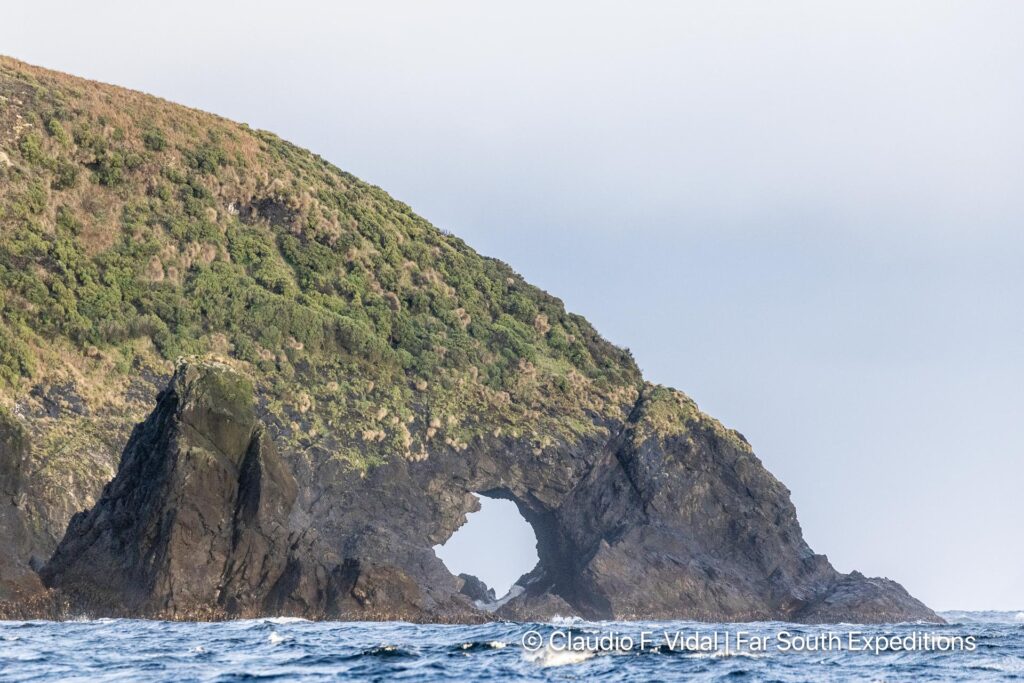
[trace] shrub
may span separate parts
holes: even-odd
[[[202,144],[196,148],[185,153],[186,159],[190,166],[201,173],[208,174],[215,174],[219,167],[226,165],[228,162],[228,157],[220,146],[212,142]]]
[[[42,148],[42,142],[38,135],[34,133],[29,133],[21,139],[19,146],[19,150],[25,160],[32,164],[42,164],[45,158]]]
[[[46,126],[50,135],[63,145],[66,145],[70,143],[70,137],[59,121],[55,118],[50,118]]]
[[[8,331],[6,324],[1,324],[0,329],[0,384],[6,384],[13,385],[22,377],[30,376],[34,370],[34,365],[30,351],[24,343]]]
[[[160,152],[167,148],[167,142],[162,131],[157,128],[148,128],[143,134],[143,142],[146,149],[156,152]]]
[[[95,174],[97,181],[102,185],[110,187],[116,186],[122,183],[124,179],[125,167],[125,159],[123,153],[107,150],[90,165]]]
[[[75,186],[78,176],[78,167],[76,164],[64,161],[58,161],[54,171],[54,179],[50,186],[55,190],[60,190],[69,189]]]

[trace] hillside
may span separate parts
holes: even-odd
[[[604,341],[583,318],[567,313],[559,300],[528,284],[501,261],[483,258],[381,191],[270,134],[125,89],[84,81],[3,58],[0,67],[0,410],[33,417],[32,481],[38,488],[71,490],[84,508],[109,477],[131,426],[150,409],[158,378],[168,377],[182,354],[220,358],[254,379],[278,437],[305,451],[322,443],[345,466],[362,469],[393,456],[420,458],[434,440],[461,448],[476,435],[501,429],[543,444],[594,429],[587,412],[614,412],[633,400],[641,379],[628,353]],[[58,538],[74,505],[55,513],[40,511],[49,535]],[[557,414],[540,408],[561,405]]]
[[[115,382],[143,368],[168,373],[177,356],[216,354],[267,385],[269,410],[303,438],[344,424],[350,436],[367,433],[363,449],[343,453],[357,467],[379,462],[396,450],[407,456],[423,451],[423,441],[408,442],[407,426],[423,419],[442,422],[434,428],[456,444],[498,427],[519,431],[528,418],[539,440],[590,429],[581,412],[539,425],[529,411],[552,402],[576,409],[586,403],[596,411],[629,400],[641,379],[628,353],[604,341],[583,318],[567,313],[559,300],[526,283],[504,263],[479,256],[457,238],[443,233],[382,191],[267,133],[127,90],[73,79],[5,59],[0,64],[4,158],[0,157],[1,334],[0,381],[8,398],[41,381],[98,378],[80,389],[90,409],[111,401]],[[469,398],[476,407],[471,416],[464,410]],[[321,379],[310,386],[303,375]]]
[[[512,498],[538,532],[540,559],[530,594],[509,607],[529,616],[552,609],[593,615],[660,614],[657,604],[601,577],[646,574],[665,585],[668,614],[744,617],[789,614],[831,594],[841,577],[803,542],[787,492],[759,463],[742,437],[704,414],[682,393],[646,384],[628,352],[607,342],[583,319],[495,259],[484,258],[383,192],[267,132],[121,88],[94,83],[0,58],[0,440],[6,505],[0,512],[0,533],[16,550],[0,570],[0,598],[38,590],[36,569],[48,583],[106,612],[117,612],[105,570],[163,527],[144,515],[174,499],[235,520],[235,541],[224,540],[208,575],[189,581],[191,602],[176,602],[155,588],[183,581],[172,561],[154,579],[142,565],[124,575],[137,614],[197,614],[207,605],[226,614],[280,612],[321,615],[463,616],[469,608],[429,546],[450,536],[474,505],[471,491]],[[224,585],[240,538],[250,533],[277,573],[230,600],[203,593],[202,585]],[[932,614],[902,591],[866,588],[850,575],[836,615],[872,589],[873,614]],[[184,465],[233,485],[196,491],[173,474]],[[264,473],[282,492],[266,510],[245,468]],[[263,519],[238,521],[239,501],[250,494]],[[133,516],[109,528],[111,514],[129,501]],[[214,534],[203,513],[185,536]],[[89,540],[98,536],[119,539],[105,551]],[[214,453],[218,465],[193,460],[198,452]],[[158,557],[170,557],[173,540],[163,539]]]

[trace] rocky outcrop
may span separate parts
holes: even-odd
[[[683,395],[661,388],[649,388],[642,397],[628,423],[556,508],[533,516],[545,519],[538,526],[540,566],[524,581],[526,592],[499,613],[510,618],[541,617],[562,611],[566,602],[574,612],[590,618],[740,621],[759,620],[880,622],[939,618],[894,582],[837,573],[824,556],[816,555],[804,542],[788,490],[763,468],[742,436],[704,418]],[[681,433],[660,434],[657,421],[668,419],[686,424]]]
[[[452,576],[430,548],[450,536],[478,504],[473,493],[513,500],[537,534],[539,565],[519,582],[525,590],[502,606],[497,616],[516,620],[574,614],[597,619],[651,619],[849,621],[939,620],[935,614],[892,581],[840,574],[805,544],[787,490],[764,469],[741,436],[708,419],[682,393],[647,386],[625,422],[606,425],[608,438],[556,444],[538,454],[509,439],[496,438],[465,451],[442,451],[416,463],[398,459],[356,477],[321,476],[330,463],[284,462],[257,414],[251,384],[222,365],[185,363],[159,398],[153,414],[132,433],[117,475],[92,510],[75,515],[59,548],[40,573],[47,586],[76,612],[185,618],[280,614],[313,617],[470,621],[494,618],[474,607],[477,579]]]
[[[298,489],[294,476],[279,455],[263,423],[256,416],[253,389],[249,381],[220,364],[181,365],[150,417],[135,429],[124,452],[118,472],[93,509],[73,516],[63,541],[39,573],[47,587],[76,613],[177,618],[225,618],[277,613],[340,617],[351,614],[401,615],[423,619],[436,605],[424,599],[422,589],[398,566],[338,554],[336,550],[319,542],[307,511],[296,505]],[[466,611],[464,601],[455,603],[455,612]]]
[[[62,543],[40,573],[47,585],[57,589],[81,609],[116,614],[199,614],[207,612],[242,614],[260,611],[269,578],[280,576],[286,568],[289,539],[289,514],[296,496],[296,482],[254,413],[251,384],[223,367],[208,365],[201,368],[183,366],[159,398],[153,414],[134,431],[124,452],[118,473],[92,510],[74,515]]]
[[[26,516],[26,490],[24,476],[24,465],[27,455],[28,441],[23,427],[14,416],[0,409],[0,537],[4,543],[4,552],[0,553],[0,600],[17,601],[38,592],[41,587],[39,580],[31,566],[33,544],[33,535]]]
[[[461,594],[466,596],[475,602],[486,603],[492,603],[496,601],[496,595],[494,589],[489,587],[481,580],[477,577],[466,573],[462,573],[458,576],[464,582],[460,590]]]

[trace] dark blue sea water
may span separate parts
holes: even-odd
[[[709,624],[690,622],[588,622],[568,620],[539,624],[494,623],[472,626],[321,622],[286,619],[251,620],[222,623],[182,623],[130,620],[0,622],[0,679],[5,681],[94,680],[152,681],[319,680],[587,680],[636,681],[663,680],[878,680],[895,681],[1024,679],[1024,614],[1011,612],[949,612],[947,626],[904,624],[864,627],[843,624],[817,627],[773,622],[750,624]],[[749,648],[755,641],[767,645],[763,650]],[[938,642],[953,649],[937,649]]]

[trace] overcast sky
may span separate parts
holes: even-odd
[[[498,257],[590,319],[612,341],[631,348],[649,379],[685,390],[706,410],[746,435],[765,464],[790,488],[808,541],[842,570],[893,577],[934,608],[1024,609],[1024,305],[1024,3],[1014,2],[563,2],[249,2],[8,3],[0,20],[0,52],[37,64],[146,91],[273,131],[392,193],[484,254]]]

